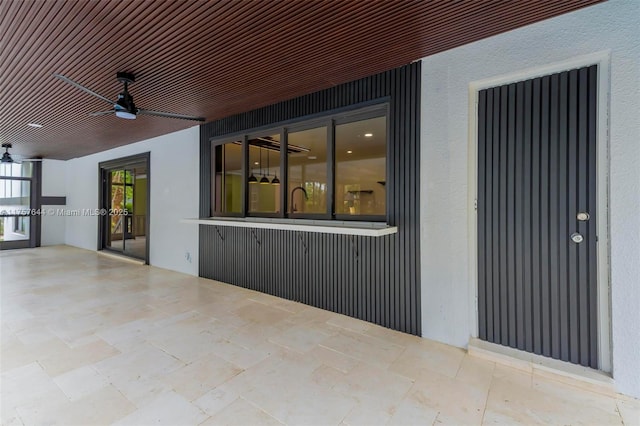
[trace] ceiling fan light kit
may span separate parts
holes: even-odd
[[[61,74],[54,74],[55,77],[91,95],[108,103],[113,107],[111,110],[92,113],[91,116],[99,116],[114,113],[116,117],[131,120],[135,120],[138,114],[150,115],[162,117],[204,122],[205,118],[172,113],[148,110],[137,108],[133,100],[133,96],[128,92],[128,85],[135,82],[135,74],[127,72],[118,72],[116,76],[117,80],[124,85],[123,91],[118,95],[118,99],[114,102],[103,96]]]
[[[128,111],[124,110],[117,110],[116,109],[115,114],[118,118],[129,119],[131,120],[136,119],[137,115]]]

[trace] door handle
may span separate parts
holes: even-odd
[[[580,233],[574,232],[576,233],[571,234],[571,239],[574,243],[579,244],[579,243],[583,242],[584,238]]]

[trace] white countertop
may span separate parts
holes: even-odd
[[[397,233],[398,230],[396,226],[390,226],[384,223],[378,222],[367,222],[324,220],[269,218],[248,217],[246,218],[222,217],[213,217],[209,218],[202,218],[182,219],[180,223],[187,223],[217,226],[229,226],[251,228],[276,229],[294,231],[325,233],[335,234],[356,235],[377,237]]]

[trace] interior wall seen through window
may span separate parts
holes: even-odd
[[[249,139],[249,169],[250,171],[248,193],[248,213],[260,213],[275,214],[280,212],[280,191],[277,176],[280,166],[280,134],[272,134],[261,136],[253,137]]]
[[[371,108],[311,121],[297,123],[277,129],[243,136],[220,143],[214,143],[213,160],[214,175],[213,190],[213,214],[244,216],[287,217],[347,220],[351,218],[362,220],[382,220],[386,219],[387,179],[387,124],[386,105]]]
[[[223,145],[217,146],[215,152],[215,176],[214,193],[215,197],[214,210],[217,213],[242,213],[242,188],[244,184],[242,170],[242,141],[234,141]]]
[[[328,193],[327,170],[327,126],[295,132],[289,132],[288,137],[288,185],[287,189],[288,199],[288,212],[296,214],[324,214],[328,213],[327,197]]]
[[[0,164],[0,206],[0,241],[10,241],[29,240],[31,220],[30,216],[17,216],[26,213],[32,208],[31,203],[31,179],[23,179],[32,177],[33,171],[33,164],[29,162],[23,163],[4,163]]]
[[[342,215],[386,215],[386,149],[387,145],[386,128],[386,117],[382,116],[348,123],[336,125],[335,132],[335,213]]]

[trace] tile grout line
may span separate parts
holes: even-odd
[[[495,374],[494,376],[495,370],[495,362],[494,364],[494,368],[492,371],[492,375],[491,379],[485,400],[483,411],[481,419],[481,424],[484,424],[484,420],[488,403],[488,401],[493,385],[495,378]]]
[[[411,390],[414,386],[417,380],[413,378],[409,378],[410,381],[411,379],[411,385],[399,400],[398,406],[399,405],[409,396]],[[392,371],[388,371],[390,366],[385,369],[386,372],[393,374],[397,374]],[[385,424],[390,425],[391,420],[393,417],[393,415],[391,415],[389,421]],[[399,375],[400,377],[404,377],[406,376]]]
[[[623,426],[627,425],[626,424],[622,415],[621,410],[620,412],[619,402],[616,398],[615,401],[616,410]]]
[[[250,400],[246,398],[242,395],[239,395],[239,398],[243,400],[257,409],[276,421],[284,426],[288,425],[284,422],[275,417],[258,405]]]
[[[454,378],[457,378],[460,371],[462,367],[465,357],[468,356],[468,351],[462,358],[454,376]]]

